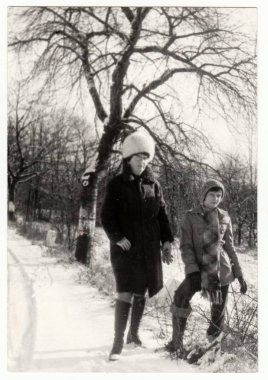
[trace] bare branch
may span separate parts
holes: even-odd
[[[143,98],[144,96],[148,94],[153,90],[159,87],[166,82],[174,75],[177,73],[195,72],[196,70],[192,68],[179,68],[177,69],[169,70],[164,73],[163,73],[161,77],[153,81],[148,85],[138,92],[138,93],[133,99],[130,104],[127,108],[125,112],[123,117],[125,118],[129,117],[132,113],[139,100]]]
[[[132,23],[132,22],[134,18],[134,17],[133,13],[129,7],[121,7],[122,11],[125,15],[126,16],[130,23]]]

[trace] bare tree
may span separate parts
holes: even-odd
[[[20,52],[29,52],[37,48],[38,52],[31,75],[35,77],[45,74],[46,84],[50,84],[54,81],[60,85],[69,83],[73,87],[86,81],[88,91],[95,109],[96,116],[102,128],[96,154],[96,161],[90,165],[88,178],[85,183],[80,211],[80,233],[90,247],[95,225],[99,178],[105,171],[118,142],[133,128],[144,127],[158,143],[158,159],[166,160],[170,154],[178,160],[196,160],[191,137],[191,131],[178,114],[178,104],[183,100],[178,83],[187,86],[188,80],[194,81],[196,85],[196,105],[203,111],[206,104],[220,112],[226,117],[231,116],[230,107],[241,113],[253,112],[255,108],[255,41],[247,35],[243,35],[236,26],[229,24],[227,10],[217,8],[159,7],[95,7],[32,7],[20,9],[14,9],[19,15],[21,22],[19,31],[10,33],[9,46]]]
[[[221,178],[226,188],[227,193],[226,195],[228,202],[228,209],[230,210],[236,229],[234,234],[236,243],[240,246],[245,237],[247,238],[249,247],[256,245],[256,236],[255,236],[257,221],[257,185],[253,177],[254,168],[251,162],[250,167],[244,163],[242,159],[237,155],[231,155],[224,158],[219,166],[218,170]]]
[[[23,93],[20,83],[15,93],[10,95],[9,99],[8,128],[8,188],[9,210],[9,218],[12,220],[15,216],[15,191],[18,184],[31,180],[45,171],[45,159],[53,150],[55,146],[55,136],[46,124],[44,111],[34,102],[25,105],[23,98]]]
[[[59,152],[60,148],[65,150],[69,142],[74,140],[75,133],[78,133],[76,128],[72,125],[71,129],[64,111],[53,112],[51,108],[46,104],[41,104],[40,99],[29,102],[25,99],[25,93],[22,86],[19,82],[17,88],[9,93],[8,116],[8,199],[11,204],[10,217],[13,220],[15,211],[15,192],[18,185],[35,179],[34,184],[35,199],[37,200],[38,196],[38,188],[41,183],[41,178],[49,171],[51,171],[51,160]],[[82,145],[79,159],[83,161],[85,153]]]
[[[79,194],[81,186],[80,179],[82,174],[85,170],[88,162],[94,151],[94,145],[87,133],[88,125],[85,121],[73,116],[65,114],[64,133],[67,137],[59,142],[53,154],[49,159],[49,166],[50,170],[44,178],[43,182],[43,190],[50,201],[50,208],[54,214],[50,216],[50,221],[57,229],[60,233],[61,238],[65,237],[69,250],[73,247],[75,231],[74,225],[77,227],[79,206]]]

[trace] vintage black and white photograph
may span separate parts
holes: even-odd
[[[88,5],[11,5],[7,7],[7,223],[7,372],[12,373],[190,373],[258,373],[258,267],[257,136],[258,8],[252,6],[194,5],[178,2],[174,5],[156,4],[92,5],[89,0]]]

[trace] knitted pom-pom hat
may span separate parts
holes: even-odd
[[[137,131],[127,136],[123,142],[122,147],[122,154],[124,159],[132,156],[133,155],[140,153],[147,153],[149,157],[149,161],[153,161],[152,160],[154,156],[155,149],[155,145],[154,141],[150,135],[145,132]]]
[[[200,200],[203,205],[203,203],[204,201],[208,192],[213,188],[220,188],[222,191],[222,199],[224,196],[225,190],[223,184],[219,181],[215,179],[208,179],[204,184],[201,190]]]

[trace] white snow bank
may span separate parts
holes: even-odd
[[[9,355],[8,369],[13,371],[44,372],[145,372],[194,372],[196,368],[182,361],[171,361],[167,354],[153,351],[158,347],[151,328],[151,319],[144,317],[143,325],[147,326],[147,330],[141,328],[140,334],[147,348],[125,347],[120,362],[111,362],[107,360],[113,338],[114,310],[111,306],[111,298],[102,295],[95,289],[88,285],[78,284],[75,280],[81,268],[80,264],[67,265],[63,263],[57,263],[54,258],[42,257],[42,248],[17,235],[14,230],[10,230],[8,235],[9,257],[9,337],[8,341]]]

